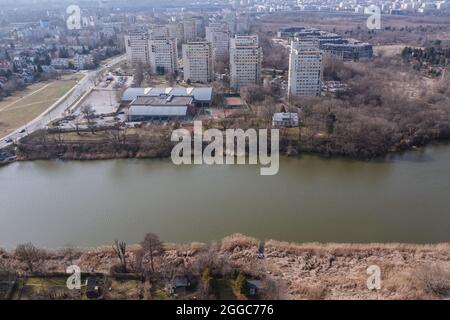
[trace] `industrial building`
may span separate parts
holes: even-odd
[[[139,96],[130,104],[128,112],[128,119],[130,122],[143,121],[151,121],[158,120],[162,121],[173,120],[183,120],[194,113],[194,109],[193,98],[189,96],[176,96],[163,94],[159,96]]]

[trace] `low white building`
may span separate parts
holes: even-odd
[[[298,114],[296,113],[274,113],[272,119],[272,126],[277,127],[298,127],[299,125],[299,121]]]

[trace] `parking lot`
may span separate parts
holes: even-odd
[[[97,115],[105,115],[115,113],[117,112],[119,106],[119,102],[117,96],[117,91],[109,89],[103,89],[95,88],[83,102],[82,102],[80,107],[75,111],[75,115],[78,115],[81,111],[82,106],[87,105],[91,105]]]

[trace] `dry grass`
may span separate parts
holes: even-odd
[[[450,243],[444,243],[433,245],[420,245],[412,244],[390,243],[349,244],[329,243],[325,244],[317,243],[307,243],[301,244],[271,240],[267,240],[264,248],[281,252],[293,254],[310,253],[317,255],[322,255],[333,254],[337,256],[349,256],[353,255],[357,252],[367,252],[374,255],[376,252],[389,251],[395,250],[399,251],[412,253],[432,251],[450,255]]]
[[[243,249],[247,249],[258,246],[259,242],[257,239],[240,234],[234,234],[232,235],[224,238],[221,243],[221,251],[230,252],[234,250],[234,249],[238,247],[242,250]]]
[[[327,287],[321,284],[313,285],[309,286],[300,284],[295,286],[296,287],[294,291],[292,293],[297,297],[300,299],[313,300],[317,300],[324,299],[326,295],[326,293]]]
[[[432,265],[424,265],[407,270],[406,271],[402,270],[390,273],[382,284],[385,289],[395,294],[396,299],[446,299],[450,298],[450,270],[442,264],[434,264]]]
[[[71,89],[82,76],[78,74],[68,75],[59,80],[54,80],[47,82],[39,83],[31,85],[23,91],[18,91],[12,96],[7,98],[0,102],[0,138],[7,135],[19,127],[37,117]]]
[[[273,281],[274,295],[288,299],[446,299],[450,298],[450,243],[431,245],[397,244],[341,244],[331,243],[327,244],[313,243],[299,244],[269,240],[265,244],[265,259],[259,259],[256,254],[259,241],[254,238],[238,234],[223,238],[220,248],[217,244],[190,243],[182,245],[176,244],[164,244],[165,252],[157,258],[157,270],[165,274],[186,270],[199,275],[207,265],[217,274],[225,275],[236,269],[251,278],[266,279],[270,277]],[[117,264],[117,257],[110,246],[81,250],[73,256],[73,262],[86,271],[109,272],[112,265]],[[40,270],[64,271],[68,260],[75,253],[71,250],[49,251]],[[371,265],[378,265],[381,271],[381,290],[371,290],[367,288],[367,268]],[[0,260],[0,268],[2,263],[7,263],[8,269],[23,270],[24,265],[13,256],[6,253]],[[124,298],[135,299],[141,293],[137,291],[129,296],[125,295],[125,291],[132,288],[118,286],[115,291]],[[140,245],[129,245],[127,259],[131,264]],[[148,261],[144,261],[143,267],[148,269]]]
[[[397,44],[393,45],[384,45],[374,46],[373,50],[375,55],[378,56],[388,57],[392,57],[400,54],[405,47],[405,45]]]
[[[450,270],[446,269],[439,265],[434,265],[425,267],[419,269],[416,276],[422,284],[425,292],[432,294],[434,296],[439,297],[446,298],[450,297]]]

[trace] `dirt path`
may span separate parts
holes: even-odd
[[[42,103],[48,102],[52,102],[52,103],[57,101],[59,99],[57,98],[53,99],[45,100],[42,100],[31,103],[18,106],[13,107],[8,110],[21,109],[30,106]],[[1,109],[0,111],[2,111]]]
[[[53,83],[50,83],[43,86],[43,87],[36,90],[24,96],[9,104],[1,108],[0,107],[0,111],[6,110],[6,109],[23,100],[41,91],[46,89],[46,88],[52,84]]]

